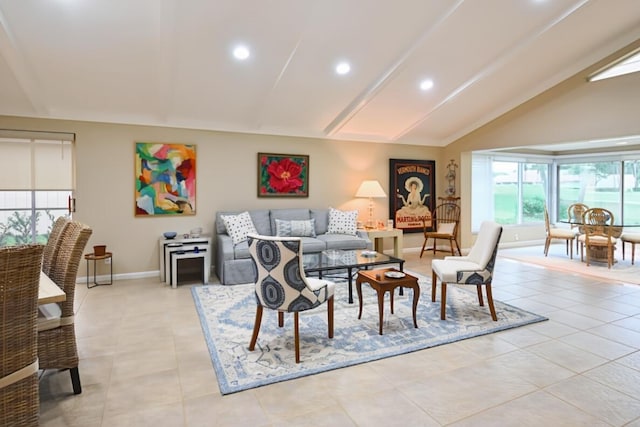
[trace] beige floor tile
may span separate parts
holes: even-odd
[[[105,417],[102,424],[103,427],[181,427],[185,426],[185,420],[182,402],[177,402],[172,404],[164,405],[138,411],[134,410],[128,413]]]
[[[611,426],[610,424],[598,419],[551,395],[542,391],[538,391],[513,400],[504,404],[470,416],[458,422],[449,425],[452,427],[476,427],[480,426],[523,427],[537,427],[542,426],[567,427],[584,426],[599,427]]]
[[[563,367],[526,350],[519,350],[503,355],[494,358],[486,362],[498,369],[502,368],[507,371],[512,375],[516,376],[541,388],[562,381],[575,375],[574,372]]]
[[[588,332],[579,332],[557,339],[560,341],[589,352],[610,360],[616,359],[634,352],[634,348],[618,343]]]
[[[356,425],[361,426],[439,426],[438,422],[432,418],[415,404],[402,391],[394,390],[389,391],[342,401],[341,405]]]
[[[557,340],[555,341],[550,341],[527,348],[533,353],[576,373],[580,373],[601,365],[607,362],[607,359],[585,351]]]
[[[184,407],[186,425],[190,427],[215,427],[219,426],[230,427],[243,427],[250,426],[260,427],[273,425],[262,408],[254,392],[250,391],[223,396],[217,395],[207,395],[185,400]]]
[[[533,384],[513,375],[500,367],[489,363],[480,362],[473,365],[430,377],[405,386],[397,387],[400,391],[442,425],[454,422],[476,413],[504,403],[521,396],[532,392],[537,389]],[[482,390],[491,390],[486,393]]]
[[[640,371],[631,368],[617,363],[611,363],[606,365],[599,367],[585,373],[584,376],[599,382],[620,392],[634,397],[640,399]]]
[[[640,412],[640,401],[617,391],[609,387],[583,376],[576,376],[557,384],[551,386],[546,389],[548,392],[565,401],[596,417],[613,425],[623,425],[628,422],[634,420]]]

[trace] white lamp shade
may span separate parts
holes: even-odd
[[[380,198],[388,197],[380,184],[377,180],[364,180],[356,192],[355,197]]]

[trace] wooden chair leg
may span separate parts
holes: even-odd
[[[278,325],[279,327],[283,327],[284,325],[284,313],[280,311],[278,313]]]
[[[263,308],[262,306],[258,304],[257,306],[253,332],[249,347],[249,351],[254,351],[261,323],[262,316],[263,312]]]
[[[453,240],[455,241],[455,244],[458,251],[459,256],[462,256],[461,250],[458,244],[457,239]]]
[[[625,241],[621,241],[622,247],[622,260],[625,260]],[[633,262],[632,263],[633,265]]]
[[[446,320],[446,288],[447,284],[443,281],[441,284],[441,320]]]
[[[481,306],[484,306],[484,303],[482,293],[482,285],[476,285],[477,289],[477,293],[480,307]]]
[[[487,298],[491,314],[493,321],[497,321],[497,315],[495,309],[493,300],[492,295],[491,282],[490,282],[485,285],[486,286]]]
[[[426,246],[427,242],[428,239],[426,237],[425,239],[422,246],[420,254],[420,258],[422,258],[422,256],[425,251]]]
[[[299,312],[295,311],[297,312],[294,312],[294,334],[295,356],[295,361],[296,363],[300,363],[300,358],[299,337]]]
[[[549,248],[551,240],[550,237],[547,237],[545,241],[544,252],[545,258],[548,254]]]
[[[437,281],[437,277],[436,273],[432,270],[432,275],[431,292],[432,302],[435,302],[436,300],[436,291]]]
[[[573,240],[569,241],[568,239],[567,241],[567,245],[570,252],[570,259],[573,259]]]
[[[334,297],[332,296],[328,299],[327,304],[327,308],[328,314],[327,312],[328,320],[328,336],[329,338],[333,338],[334,334]]]
[[[74,394],[81,394],[82,391],[80,379],[78,367],[75,367],[70,369],[70,373]]]
[[[451,238],[450,240],[450,244],[451,252],[452,256],[455,256],[455,253],[453,244],[453,240]]]

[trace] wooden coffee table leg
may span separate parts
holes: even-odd
[[[358,319],[362,319],[361,318],[363,306],[362,290],[361,277],[359,276],[356,280],[356,289],[359,301],[359,310]]]
[[[379,335],[383,335],[383,315],[384,309],[383,305],[384,301],[384,291],[380,290],[377,290],[378,301],[379,317]]]
[[[395,288],[392,288],[390,291],[390,298],[391,314],[394,314],[394,298]],[[400,287],[400,290],[402,290],[402,287]]]
[[[420,288],[418,284],[417,283],[412,287],[413,289],[413,315],[414,327],[418,329],[417,320],[416,314],[417,312],[417,307],[420,294]]]

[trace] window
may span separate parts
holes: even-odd
[[[0,130],[0,150],[2,161],[0,172],[0,245],[11,245],[27,243],[46,243],[53,223],[57,217],[69,214],[68,204],[73,192],[73,134],[44,133]]]
[[[566,218],[568,205],[577,202],[583,203],[590,207],[603,207],[613,212],[616,222],[628,225],[640,225],[640,164],[640,160],[635,160],[632,155],[628,157],[601,161],[583,161],[579,163],[562,162],[558,167],[558,180],[559,184],[558,195],[558,218]]]
[[[507,158],[495,157],[474,153],[472,170],[473,178],[472,213],[473,211],[472,230],[478,230],[481,222],[485,220],[493,220],[504,225],[515,224],[539,223],[544,221],[544,207],[548,200],[550,168],[551,161],[547,159]]]
[[[640,152],[626,152],[618,154],[587,154],[580,156],[541,156],[535,159],[531,156],[512,154],[508,158],[495,153],[472,153],[472,230],[477,231],[482,220],[493,220],[504,225],[534,224],[542,222],[544,204],[548,207],[552,222],[568,219],[568,206],[574,203],[583,203],[590,207],[603,207],[613,212],[616,223],[628,226],[640,226]]]

